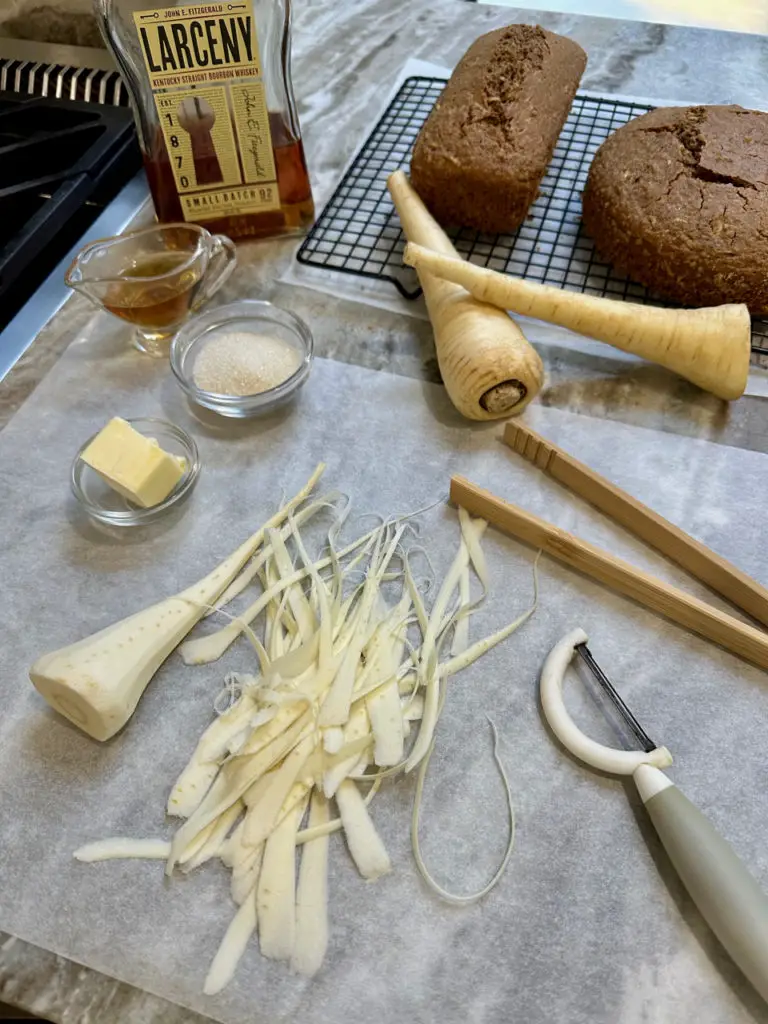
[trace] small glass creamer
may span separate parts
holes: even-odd
[[[65,281],[72,288],[83,293],[96,305],[122,320],[135,325],[134,345],[152,356],[167,356],[171,339],[190,314],[200,308],[218,289],[230,275],[236,263],[236,251],[232,241],[224,236],[212,235],[205,229],[193,224],[172,224],[148,227],[91,243],[79,251],[65,276]]]

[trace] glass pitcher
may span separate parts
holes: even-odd
[[[200,308],[228,278],[236,263],[236,251],[231,239],[213,234],[193,223],[148,227],[91,243],[79,251],[65,276],[65,281],[72,288],[82,293],[96,305],[117,317],[136,326],[134,344],[143,352],[160,357],[168,355],[171,339],[190,314]]]
[[[95,0],[95,9],[105,40],[113,53],[131,97],[148,179],[160,222],[190,221],[233,238],[257,237],[304,232],[314,220],[314,207],[290,78],[290,0],[238,0],[200,5],[179,5],[162,0]]]

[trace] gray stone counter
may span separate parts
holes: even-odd
[[[768,109],[768,41],[761,37],[474,5],[454,0],[343,0],[298,0],[295,15],[294,77],[310,168],[319,206],[326,200],[351,154],[363,139],[404,62],[414,56],[452,66],[476,35],[513,21],[536,22],[576,39],[588,51],[589,63],[582,85],[589,90],[708,103],[734,102]],[[745,398],[730,407],[653,367],[634,368],[610,357],[587,356],[550,346],[544,351],[549,381],[539,400],[565,409],[768,451],[768,431],[762,398]],[[239,267],[221,297],[267,297],[294,309],[312,325],[318,355],[424,379],[437,379],[429,324],[276,281],[293,256],[295,241],[241,246]],[[0,933],[0,999],[61,1023],[193,1024],[203,1018]],[[27,398],[93,312],[79,296],[68,301],[0,387],[0,429]]]

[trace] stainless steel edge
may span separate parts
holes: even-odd
[[[0,382],[5,377],[19,359],[33,343],[40,331],[61,307],[72,293],[64,281],[65,273],[75,255],[89,239],[103,238],[123,232],[149,201],[149,191],[144,171],[140,171],[121,191],[90,227],[84,237],[73,246],[40,287],[2,331],[0,335]]]
[[[106,49],[46,43],[0,36],[0,58],[11,60],[58,65],[69,67],[78,67],[111,71],[118,70],[110,52]]]

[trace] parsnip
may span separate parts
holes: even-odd
[[[588,295],[520,279],[469,263],[432,245],[428,248],[410,243],[404,253],[404,261],[424,274],[434,274],[442,280],[465,288],[477,299],[516,313],[533,317],[562,326],[663,366],[723,399],[732,400],[742,396],[747,383],[751,345],[751,320],[746,304],[730,304],[691,310],[661,308]]]
[[[222,861],[231,868],[232,874],[230,890],[232,898],[236,905],[241,905],[256,886],[261,868],[264,849],[263,845],[256,847],[245,845],[243,838],[248,817],[253,813],[249,801],[258,801],[260,792],[267,787],[272,773],[268,773],[248,790],[243,801],[247,806],[246,814],[228,839],[221,847],[219,855]]]
[[[202,616],[207,606],[216,601],[261,543],[267,529],[280,524],[294,507],[306,498],[323,472],[322,464],[315,471],[306,486],[263,527],[257,531],[206,577],[186,590],[76,643],[39,657],[30,670],[31,681],[47,701],[64,716],[95,739],[107,740],[122,728],[131,716],[144,690],[159,667]]]
[[[337,754],[329,757],[323,753],[321,756],[324,762],[325,773],[324,778],[326,778],[329,772],[338,767],[345,773],[350,773],[362,771],[371,763],[371,758],[373,742],[373,736],[369,731],[350,742],[344,744]]]
[[[165,859],[166,873],[190,870],[215,855],[231,870],[231,897],[240,908],[227,930],[206,981],[206,992],[217,991],[230,977],[258,918],[264,955],[290,960],[294,969],[310,975],[319,968],[327,945],[327,877],[328,835],[342,828],[361,875],[372,880],[390,869],[389,857],[366,809],[385,778],[418,766],[418,794],[444,700],[446,679],[508,633],[512,626],[446,660],[444,653],[459,621],[479,604],[487,590],[488,574],[479,544],[485,525],[460,509],[461,542],[454,563],[427,610],[404,549],[405,518],[384,522],[342,551],[333,549],[339,532],[330,529],[328,547],[319,559],[310,555],[298,529],[301,515],[290,515],[280,540],[267,532],[264,546],[270,551],[257,576],[267,592],[262,609],[272,634],[248,633],[260,663],[260,676],[231,673],[213,706],[218,710],[223,696],[235,701],[203,734],[171,794],[169,809],[188,816],[170,842],[113,840],[84,847],[77,855],[86,860],[133,856]],[[324,725],[320,717],[331,693],[340,724]],[[474,569],[482,586],[482,596],[471,602],[468,574]],[[404,748],[412,723],[421,721],[419,736],[409,756]],[[340,816],[331,821],[324,791],[335,795]],[[298,892],[295,879],[295,849],[303,846]],[[298,830],[308,799],[312,807],[308,828]],[[430,879],[419,856],[417,829],[414,851],[419,869]],[[392,606],[387,599],[398,586],[401,595]],[[253,659],[253,650],[244,644],[242,651]]]
[[[178,848],[175,850],[172,842],[169,857],[173,854],[173,863],[189,860],[190,857],[196,857],[208,844],[218,825],[221,815],[219,814],[201,828],[187,834],[185,843],[178,842]],[[166,860],[166,870],[168,865]]]
[[[451,401],[464,416],[476,420],[496,419],[518,414],[538,393],[543,383],[544,373],[541,359],[509,316],[494,307],[477,301],[463,289],[429,274],[420,272],[419,277],[434,333],[435,347],[442,378]],[[458,256],[448,238],[426,209],[401,170],[389,176],[388,187],[407,239],[451,256]]]
[[[367,708],[375,741],[373,761],[377,765],[386,767],[399,764],[403,757],[404,745],[404,726],[399,694],[395,678],[382,687],[367,700]]]

